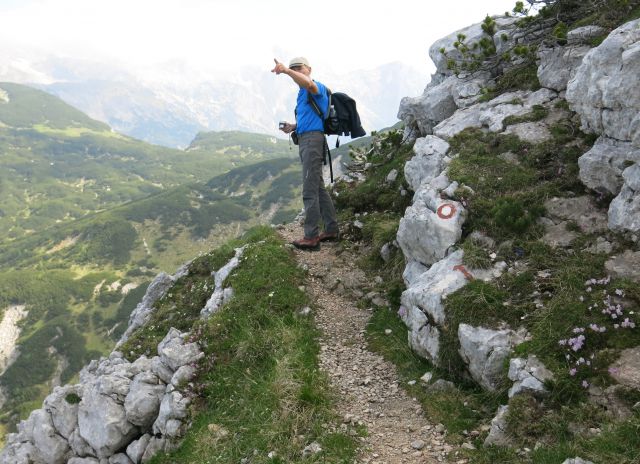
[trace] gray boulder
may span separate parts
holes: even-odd
[[[151,360],[151,372],[156,375],[166,384],[170,384],[174,373],[174,371],[165,364],[159,356],[154,356]]]
[[[35,451],[33,457],[35,464],[64,464],[70,456],[70,449],[66,440],[56,432],[52,419],[49,413],[42,409],[39,409],[32,412],[28,420],[33,428],[31,434]]]
[[[95,458],[89,457],[74,457],[69,460],[67,464],[99,464],[102,462],[101,461]]]
[[[585,460],[579,457],[574,457],[576,458],[570,458],[565,460],[562,464],[594,464],[593,462]]]
[[[555,224],[566,221],[571,221],[578,225],[583,232],[591,234],[594,233],[602,233],[607,231],[607,219],[606,214],[598,209],[591,197],[586,195],[581,197],[565,198],[553,197],[545,202],[544,204],[548,217],[553,220]]]
[[[127,420],[124,406],[108,395],[100,393],[100,385],[93,385],[86,389],[79,407],[78,416],[79,432],[81,437],[95,450],[98,457],[103,458],[111,456],[128,444],[137,433],[137,428]]]
[[[96,452],[80,435],[79,428],[75,428],[68,440],[71,448],[74,454],[81,457],[91,456],[95,456]]]
[[[608,224],[610,229],[615,231],[636,233],[640,232],[640,164],[634,164],[623,171],[622,175],[624,183],[618,196],[610,203]]]
[[[605,264],[606,271],[612,276],[615,277],[627,278],[640,283],[640,251],[634,252],[630,250],[625,250],[622,254],[611,257]]]
[[[167,291],[175,282],[175,278],[163,272],[154,279],[147,289],[141,302],[136,307],[129,318],[128,328],[115,346],[119,348],[131,335],[135,330],[143,325],[148,321],[151,314],[154,310],[153,306],[156,301],[165,295]]]
[[[637,85],[637,77],[640,73],[640,20],[633,20],[615,30],[597,47],[591,50],[584,58],[574,77],[568,83],[566,97],[572,108],[580,115],[583,129],[588,132],[605,135],[618,140],[632,142],[636,147],[640,147],[640,89]]]
[[[620,384],[636,390],[640,390],[640,346],[634,348],[626,349],[621,352],[619,358],[614,362],[609,371],[611,376]]]
[[[420,276],[418,280],[403,292],[401,298],[401,304],[407,308],[417,308],[422,312],[427,315],[434,325],[442,325],[446,319],[443,301],[448,295],[463,287],[468,281],[463,272],[455,269],[462,264],[464,253],[461,249],[436,263]]]
[[[635,163],[640,163],[640,149],[635,147],[629,142],[625,142],[606,137],[600,137],[596,142],[591,149],[579,158],[578,162],[580,170],[580,179],[585,185],[593,190],[607,192],[614,195],[619,193],[625,181],[623,178],[623,172]]]
[[[587,45],[569,45],[565,47],[558,46],[554,47],[540,47],[537,52],[539,63],[537,74],[539,80],[542,87],[549,88],[559,92],[565,90],[568,82],[576,73],[578,68],[582,63],[584,56],[588,53],[591,48]]]
[[[122,453],[118,453],[118,454],[112,456],[108,459],[109,464],[133,464],[131,460],[126,454]]]
[[[158,414],[161,399],[165,393],[166,386],[159,381],[158,377],[149,372],[142,372],[135,377],[131,383],[130,390],[125,399],[124,403],[124,407],[127,420],[132,424],[141,427],[142,430],[146,430],[152,425]]]
[[[160,407],[158,416],[153,425],[153,430],[154,434],[158,434],[165,435],[167,432],[167,423],[173,419],[183,419],[187,416],[190,400],[177,391],[172,391],[164,395]]]
[[[163,340],[158,345],[158,353],[163,363],[174,371],[180,367],[187,364],[194,363],[201,359],[204,355],[197,344],[193,342],[189,343],[185,343],[186,333],[182,334],[176,328],[171,328]]]
[[[423,182],[427,182],[438,176],[442,172],[446,166],[447,153],[449,149],[449,145],[446,141],[431,135],[417,139],[414,145],[413,150],[415,156],[405,163],[404,171],[407,182],[414,191],[417,191]]]
[[[410,260],[406,265],[403,274],[403,279],[406,287],[410,287],[416,282],[420,275],[427,271],[429,267],[424,265],[419,262],[414,260]]]
[[[467,324],[460,324],[458,328],[458,338],[460,342],[459,353],[467,365],[469,372],[474,380],[488,390],[495,391],[501,387],[504,379],[503,367],[506,359],[510,356],[513,347],[525,340],[523,335],[508,329],[495,330],[482,327],[474,327]]]
[[[78,425],[78,404],[67,400],[68,397],[79,397],[82,389],[76,385],[72,386],[56,387],[52,393],[45,398],[43,405],[43,409],[51,415],[54,426],[58,434],[68,440],[71,435]]]
[[[155,456],[159,451],[165,451],[167,442],[166,438],[151,437],[147,446],[144,452],[140,462],[145,463]]]
[[[461,61],[463,57],[459,50],[455,47],[455,43],[459,41],[458,35],[462,33],[465,37],[465,44],[470,45],[481,40],[482,38],[489,37],[482,29],[482,23],[477,23],[456,31],[434,42],[429,49],[429,55],[436,66],[437,72],[448,76],[454,72],[448,68],[448,60]],[[496,29],[506,33],[514,29],[515,18],[502,16],[492,16],[496,23]],[[493,40],[497,46],[508,46],[500,40],[501,34],[495,34]]]
[[[442,183],[443,177],[446,181],[446,176],[441,176],[421,186],[414,196],[413,204],[405,210],[405,214],[400,222],[397,234],[397,240],[407,260],[414,260],[426,265],[430,265],[444,258],[449,248],[459,241],[462,233],[462,225],[466,218],[466,210],[459,202],[452,200],[444,200],[439,193],[451,184],[447,181]]]
[[[32,464],[35,462],[36,450],[32,443],[28,442],[19,442],[17,443],[8,443],[0,453],[0,464]]]
[[[588,25],[571,30],[567,34],[567,42],[569,45],[584,44],[588,44],[591,40],[599,37],[605,34],[607,31],[606,29],[600,26],[592,25]]]
[[[427,86],[423,94],[418,97],[405,97],[401,100],[398,115],[398,119],[402,120],[407,128],[416,128],[417,132],[414,137],[427,135],[431,134],[434,126],[451,116],[457,109],[452,93],[451,87],[458,80],[454,75],[441,82],[437,83],[433,81]]]
[[[150,434],[145,434],[137,440],[135,440],[129,444],[126,449],[126,454],[131,460],[134,464],[139,464],[146,449],[151,439],[152,438]]]
[[[511,359],[509,365],[508,378],[514,382],[508,393],[509,398],[522,393],[529,393],[538,396],[544,395],[548,393],[543,384],[547,381],[553,380],[553,375],[535,355],[530,355],[527,359],[519,358],[515,358]]]
[[[488,102],[480,103],[468,108],[458,110],[450,117],[433,128],[433,134],[443,139],[448,140],[459,133],[468,128],[484,128],[493,132],[501,132],[505,129],[504,120],[510,116],[522,116],[531,112],[534,105],[543,105],[549,103],[557,97],[557,93],[549,89],[543,88],[534,92],[526,91],[520,91],[503,94]]]
[[[440,332],[436,326],[430,323],[425,313],[419,308],[415,306],[407,307],[401,306],[399,312],[400,317],[408,329],[408,339],[409,345],[415,353],[435,364],[439,363],[440,337]]]
[[[534,144],[542,143],[551,139],[552,135],[546,124],[542,122],[525,122],[516,124],[509,125],[503,133],[506,134],[512,134],[524,141]]]
[[[491,427],[488,435],[484,442],[485,446],[493,445],[506,447],[511,445],[512,440],[507,430],[507,422],[506,420],[509,408],[509,405],[503,405],[498,408],[496,415],[491,422]]]

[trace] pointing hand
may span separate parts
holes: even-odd
[[[285,65],[274,58],[275,66],[271,71],[272,72],[276,73],[277,75],[283,73],[287,69]]]

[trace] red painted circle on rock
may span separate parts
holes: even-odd
[[[455,215],[456,209],[455,205],[449,203],[445,203],[440,206],[437,211],[438,216],[443,219],[449,219]]]

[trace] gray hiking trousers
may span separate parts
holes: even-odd
[[[303,133],[299,135],[299,152],[303,169],[303,201],[305,212],[304,235],[307,239],[319,236],[319,223],[322,218],[325,232],[332,233],[338,232],[338,227],[335,209],[331,197],[324,187],[322,172],[325,138],[324,133],[317,131]]]

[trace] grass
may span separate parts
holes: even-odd
[[[355,439],[340,428],[333,410],[334,399],[331,395],[325,375],[318,370],[318,334],[311,317],[300,317],[297,312],[308,303],[307,297],[298,287],[304,283],[304,274],[296,265],[290,252],[269,228],[257,228],[250,231],[243,240],[248,245],[240,265],[229,278],[229,285],[234,288],[234,298],[219,312],[206,321],[196,324],[195,332],[206,355],[197,383],[198,389],[194,394],[193,425],[185,441],[176,451],[153,459],[151,463],[226,463],[248,458],[254,463],[325,462],[340,463],[352,462],[355,456]],[[317,455],[304,458],[301,451],[315,440],[324,450]],[[225,253],[201,260],[197,265],[199,274]],[[224,429],[228,434],[214,433]],[[177,296],[177,289],[170,292]]]
[[[448,429],[447,440],[456,443],[469,440],[478,449],[461,451],[472,463],[556,463],[577,455],[595,462],[637,462],[640,455],[638,436],[640,419],[637,413],[627,422],[615,423],[600,407],[590,406],[582,380],[605,388],[613,382],[606,370],[621,349],[640,345],[640,335],[637,330],[615,329],[609,317],[587,308],[618,289],[625,292],[625,313],[640,311],[640,290],[629,281],[617,280],[593,286],[591,293],[586,291],[586,280],[603,278],[605,256],[581,251],[597,238],[580,232],[571,249],[553,249],[539,240],[543,232],[536,222],[544,213],[544,202],[554,196],[572,196],[586,193],[577,176],[577,159],[594,141],[583,133],[568,119],[551,126],[552,140],[534,146],[514,137],[467,130],[451,140],[452,151],[459,154],[450,164],[449,178],[471,187],[474,193],[461,188],[455,194],[466,203],[469,214],[460,245],[465,251],[465,263],[472,268],[489,268],[494,261],[503,260],[516,269],[491,282],[473,281],[446,299],[447,323],[441,329],[441,360],[437,368],[411,352],[406,339],[406,328],[394,311],[380,308],[375,311],[367,329],[369,347],[397,365],[401,383],[411,396],[418,399],[430,420],[443,423]],[[470,380],[458,353],[457,328],[461,322],[496,328],[506,323],[513,328],[525,327],[531,335],[530,340],[516,347],[514,356],[537,355],[554,374],[555,380],[547,386],[551,393],[542,402],[523,395],[509,401],[506,390],[510,384],[506,378],[502,388],[494,393],[484,392]],[[372,275],[381,275],[385,281],[378,290],[387,293],[393,307],[398,307],[404,286],[401,277],[405,261],[398,251],[387,264],[378,254],[380,245],[392,240],[401,211],[382,207],[372,192],[384,190],[382,178],[391,161],[376,147],[367,158],[377,164],[378,175],[373,175],[360,185],[348,187],[346,199],[341,188],[337,196],[342,199],[344,222],[353,221],[356,212],[365,226],[353,239],[361,240],[362,257],[358,263]],[[509,425],[515,441],[513,448],[483,447],[486,428],[499,404],[510,404]],[[406,382],[419,379],[428,370],[434,377],[455,380],[458,387],[452,391],[436,392]],[[573,336],[576,327],[587,328],[587,345],[576,357],[558,342]],[[568,372],[580,355],[588,358],[593,353],[592,366],[580,365],[574,377]],[[494,240],[493,249],[468,235],[477,229]],[[595,437],[576,432],[576,425],[602,429],[602,434]],[[508,150],[517,155],[520,165],[509,164],[498,156]],[[635,404],[637,396],[625,390],[619,394],[628,406]],[[526,121],[542,118],[545,112],[537,110],[526,116]],[[596,334],[588,328],[592,324],[608,327],[606,332]],[[465,433],[473,430],[482,432],[473,438]],[[619,243],[625,243],[621,238],[607,237]],[[496,252],[495,260],[488,255]]]

